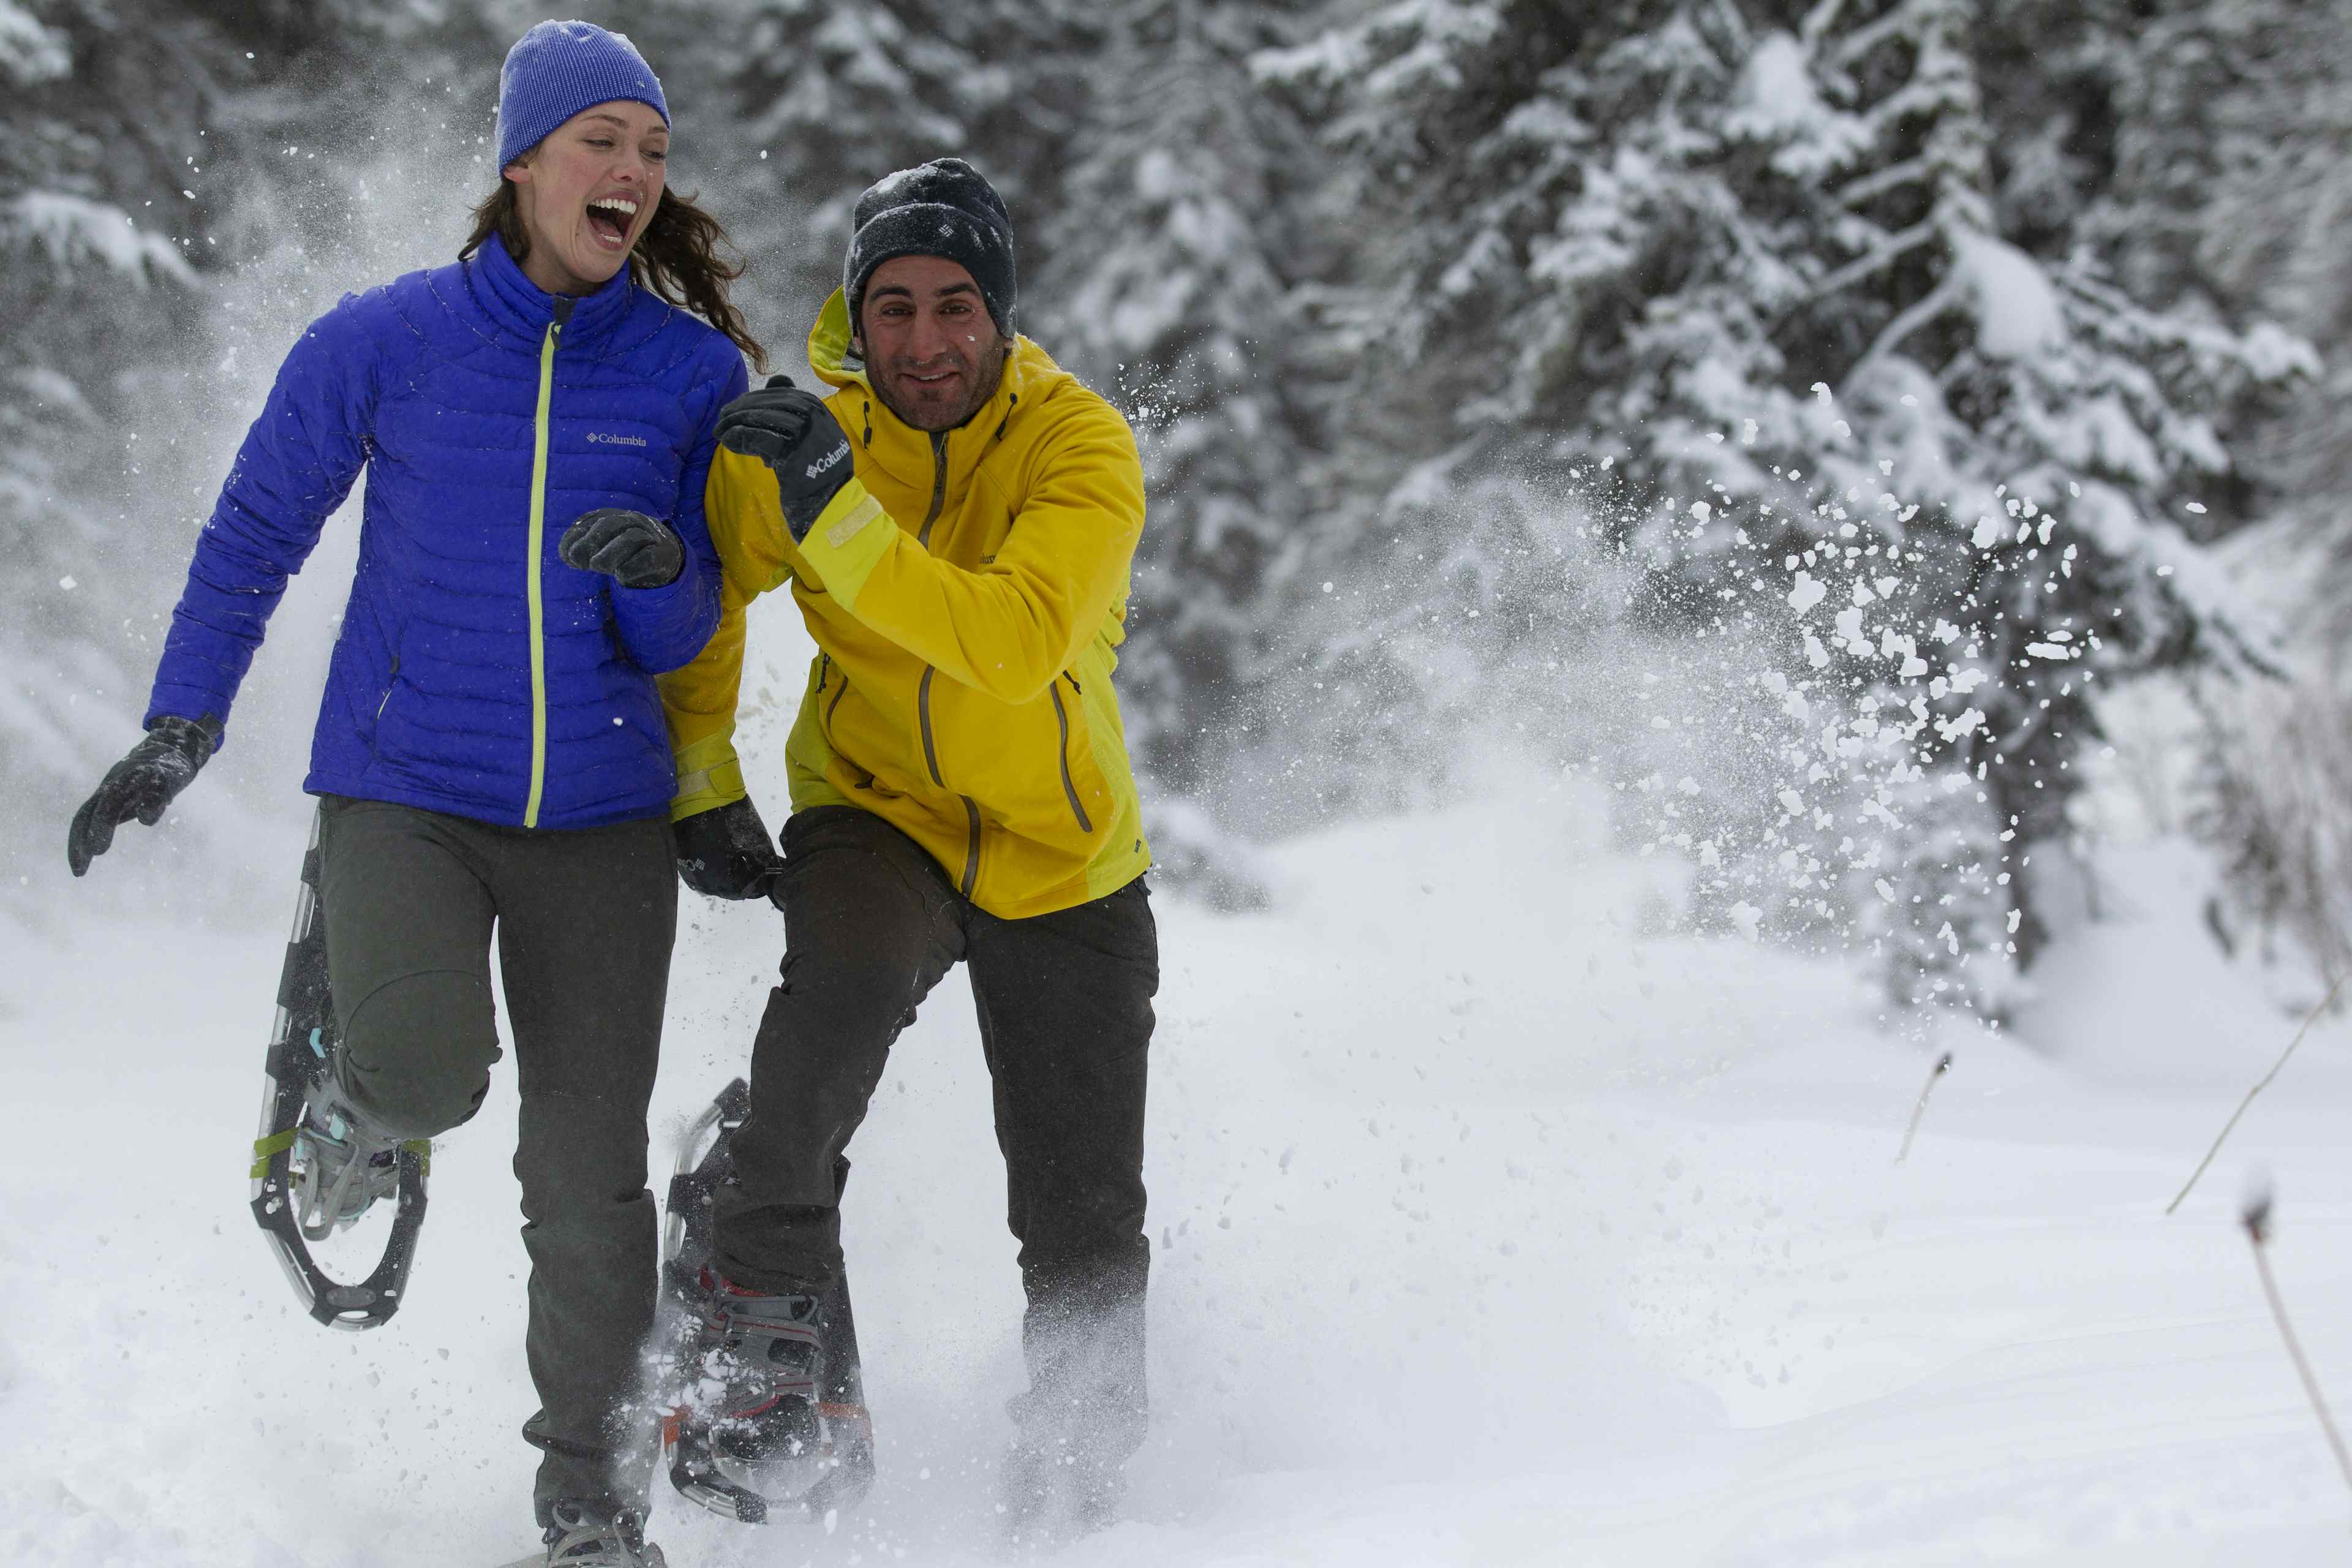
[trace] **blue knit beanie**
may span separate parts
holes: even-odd
[[[547,20],[533,26],[508,52],[501,71],[498,116],[499,168],[509,165],[576,113],[597,104],[615,100],[637,101],[652,107],[668,125],[669,116],[657,78],[625,35],[613,33],[588,22]]]

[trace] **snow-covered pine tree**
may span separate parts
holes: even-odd
[[[2305,533],[2336,539],[2334,573],[2315,595],[2318,625],[2332,643],[2352,647],[2352,615],[2345,609],[2352,582],[2352,533],[2338,523],[2352,489],[2352,268],[2344,260],[2343,228],[2352,218],[2352,165],[2343,155],[2352,127],[2352,0],[2168,0],[2150,15],[2127,19],[2118,58],[2113,182],[2090,217],[2099,241],[2124,259],[2138,294],[2163,301],[2192,300],[2224,320],[2267,313],[2322,347],[2326,356],[2319,384],[2266,422],[2254,475],[2270,492],[2246,501],[2276,500]]]
[[[0,653],[13,671],[0,710],[0,786],[20,804],[0,845],[8,895],[41,896],[22,867],[54,872],[65,816],[130,741],[193,535],[220,483],[221,465],[300,321],[384,264],[366,238],[396,232],[403,244],[438,223],[453,251],[464,215],[446,210],[450,147],[487,130],[501,39],[470,5],[431,16],[344,0],[303,0],[263,8],[140,10],[77,0],[43,8],[40,19],[0,0],[0,70],[11,84],[8,151],[0,154],[0,303],[15,324],[0,352],[10,395],[0,405],[8,449],[0,502]],[[237,744],[215,770],[214,797],[257,764],[282,785],[299,757],[256,742],[257,706],[248,703]],[[438,163],[425,191],[370,181],[429,142]]]
[[[1097,98],[1044,230],[1051,262],[1030,292],[1032,331],[1062,363],[1121,404],[1138,427],[1152,506],[1140,552],[1120,689],[1139,757],[1165,788],[1197,793],[1230,752],[1246,693],[1262,679],[1270,635],[1293,594],[1325,445],[1318,396],[1333,379],[1295,286],[1326,268],[1333,234],[1315,222],[1325,158],[1291,113],[1255,86],[1247,60],[1285,38],[1283,7],[1165,0],[1120,0],[1101,13],[1108,37],[1091,69]]]
[[[2334,341],[2327,303],[2351,293],[2326,213],[2346,211],[2352,191],[2338,149],[2352,128],[2352,61],[2330,45],[2352,27],[2352,0],[2005,0],[1975,46],[1991,118],[2005,129],[1991,150],[2000,228],[2031,248],[2069,227],[2075,243],[2094,248],[2134,300],[2172,314],[2242,326],[2267,316],[2322,345]],[[2286,405],[2227,410],[2238,463],[2208,514],[2185,520],[2192,537],[2220,537],[2311,485],[2310,458],[2344,449],[2322,399],[2302,396]]]
[[[2352,173],[2341,153],[2352,132],[2352,5],[2341,0],[2168,0],[2119,17],[2098,6],[2089,22],[2105,70],[2089,101],[2106,109],[2108,159],[2087,224],[2142,295],[2229,321],[2268,312],[2323,348],[2319,380],[2290,403],[2259,411],[2241,470],[2247,482],[2222,495],[2207,521],[2220,532],[2259,519],[2269,525],[2230,543],[2241,576],[2267,591],[2290,627],[2286,680],[2192,682],[2207,724],[2190,820],[2229,872],[2208,920],[2229,941],[2273,955],[2285,936],[2329,978],[2352,965],[2352,900],[2344,874],[2352,847],[2352,804],[2341,788],[2352,706],[2352,531],[2344,521],[2352,487],[2352,357],[2344,351],[2352,317],[2352,267],[2346,266],[2340,234],[2352,211]]]
[[[1391,430],[1418,419],[1424,437],[1366,473],[1366,516],[1428,502],[1428,528],[1487,527],[1479,487],[1555,485],[1558,510],[1622,544],[1644,574],[1635,619],[1671,647],[1706,636],[1774,638],[1780,665],[1731,724],[1747,754],[1746,791],[1719,810],[1743,848],[1700,887],[1780,924],[1832,923],[1883,953],[1892,992],[1998,1000],[2010,959],[2029,960],[2042,936],[2022,870],[2034,847],[2063,843],[2092,680],[2239,651],[2210,574],[2173,520],[2228,479],[2232,464],[2211,412],[2308,368],[2293,340],[2146,309],[2121,288],[2065,214],[2032,236],[2002,233],[1977,43],[1987,31],[1975,0],[1822,0],[1810,5],[1624,0],[1567,19],[1550,7],[1420,0],[1369,9],[1265,68],[1322,106],[1328,135],[1355,154],[1373,229],[1402,237],[1373,288],[1388,325]],[[1488,658],[1524,657],[1563,628],[1510,616]],[[1525,542],[1482,579],[1507,582],[1530,557]],[[1606,499],[1578,489],[1605,463],[1621,480]]]
[[[1068,62],[1091,47],[1096,30],[1068,0],[1028,5],[989,0],[703,0],[683,12],[655,12],[639,29],[725,131],[700,148],[711,174],[709,198],[751,265],[742,287],[756,328],[785,365],[795,360],[818,306],[839,282],[853,205],[863,189],[887,174],[940,155],[965,155],[985,173],[1013,207],[1024,278],[1035,270],[1037,237],[1074,131]]]
[[[1565,572],[1590,499],[1529,430],[1548,373],[1514,370],[1558,359],[1563,344],[1517,309],[1503,275],[1523,266],[1532,227],[1577,170],[1583,130],[1548,121],[1551,105],[1532,102],[1547,68],[1571,56],[1589,24],[1570,8],[1509,0],[1415,0],[1373,5],[1327,3],[1303,41],[1257,57],[1256,79],[1317,126],[1333,161],[1319,219],[1330,237],[1322,267],[1297,286],[1298,306],[1339,374],[1325,482],[1299,532],[1302,559],[1270,662],[1291,677],[1265,698],[1265,735],[1243,766],[1255,796],[1281,803],[1292,820],[1334,807],[1423,800],[1447,789],[1445,757],[1467,731],[1504,712],[1541,732],[1580,722],[1562,710],[1559,676],[1568,634],[1607,619],[1596,604],[1612,591],[1593,574]],[[1542,657],[1521,659],[1507,626]],[[1581,742],[1562,735],[1558,751],[1581,754]]]
[[[110,5],[51,6],[41,18],[0,0],[0,78],[9,90],[0,168],[0,311],[10,324],[0,342],[0,795],[14,803],[0,846],[0,900],[29,899],[28,869],[54,870],[70,804],[125,742],[126,688],[140,676],[117,628],[121,612],[148,586],[146,560],[122,531],[144,454],[127,439],[126,413],[144,373],[185,350],[196,273],[190,254],[193,176],[174,153],[194,142],[204,100],[189,71],[223,63],[218,36],[181,20],[160,27],[132,26]]]

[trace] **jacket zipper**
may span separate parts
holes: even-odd
[[[1083,808],[1070,772],[1067,754],[1070,737],[1070,727],[1066,709],[1056,683],[1049,686],[1060,736],[1060,746],[1057,754],[1061,778],[1066,799],[1082,833],[1092,834],[1091,823]],[[1079,690],[1076,679],[1065,673],[1062,679],[1069,679],[1074,690]]]
[[[919,682],[918,699],[919,728],[927,764],[935,787],[946,788],[939,762],[930,713],[930,694],[936,668],[927,665]],[[947,432],[931,434],[935,475],[931,502],[919,533],[919,543],[928,550],[931,531],[943,510],[946,482]],[[958,793],[967,813],[968,837],[967,859],[959,883],[961,894],[969,900],[976,884],[981,845],[981,819],[977,803],[970,796]]]
[[[934,432],[930,437],[934,458],[935,474],[933,491],[929,508],[919,534],[919,543],[928,550],[932,528],[943,509],[946,480],[947,432]]]
[[[530,647],[531,740],[530,779],[522,822],[525,828],[536,828],[545,784],[547,721],[545,631],[542,586],[545,514],[553,366],[562,331],[577,302],[570,296],[558,296],[541,346],[533,443],[533,468],[527,531],[527,602]]]

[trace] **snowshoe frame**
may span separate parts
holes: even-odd
[[[324,1088],[337,1036],[320,900],[320,819],[314,816],[278,992],[275,1026],[265,1061],[265,1093],[249,1174],[251,1209],[307,1313],[316,1321],[333,1329],[358,1331],[382,1326],[400,1306],[425,1210],[431,1142],[423,1139],[403,1143],[397,1156],[398,1182],[395,1210],[384,1251],[373,1271],[358,1283],[339,1282],[316,1263],[299,1226],[289,1165],[299,1129],[312,1100]]]
[[[862,1495],[872,1477],[872,1428],[863,1403],[862,1377],[845,1276],[826,1294],[823,1316],[837,1328],[822,1401],[817,1408],[827,1467],[797,1500],[772,1500],[724,1472],[706,1426],[695,1419],[682,1400],[665,1412],[659,1426],[664,1461],[674,1487],[686,1500],[744,1524],[767,1522],[779,1509],[817,1520]],[[713,1251],[713,1202],[732,1167],[730,1139],[750,1114],[749,1085],[739,1077],[729,1083],[684,1133],[668,1192],[664,1227],[662,1280],[670,1329],[666,1338],[673,1362],[687,1350],[701,1314],[701,1271]]]

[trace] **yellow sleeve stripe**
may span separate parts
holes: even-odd
[[[801,544],[801,553],[842,608],[854,614],[857,596],[885,554],[896,543],[899,531],[895,527],[870,527],[877,520],[888,521],[887,512],[859,479],[850,479],[814,521]]]
[[[670,811],[671,820],[679,821],[746,796],[740,763],[730,734],[723,731],[678,749],[676,755],[677,777]]]
[[[880,503],[869,494],[863,501],[825,530],[825,541],[827,545],[836,550],[841,549],[861,530],[884,512]]]

